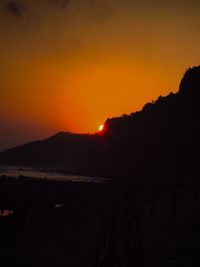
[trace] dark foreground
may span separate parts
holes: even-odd
[[[46,266],[70,266],[79,266],[83,267],[100,266],[199,266],[200,232],[200,182],[192,181],[160,182],[156,180],[123,186],[112,183],[103,184],[37,180],[23,178],[16,178],[0,177],[0,208],[1,212],[0,221],[0,266],[31,266],[35,267]]]

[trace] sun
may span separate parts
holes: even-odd
[[[104,128],[104,127],[103,123],[101,126],[100,124],[98,128],[99,132],[102,132]]]

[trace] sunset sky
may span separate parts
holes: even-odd
[[[155,99],[160,95],[166,95],[171,91],[176,92],[181,78],[187,68],[200,64],[200,0],[170,0],[166,1],[158,0],[16,0],[0,0],[0,150],[33,140],[47,137],[59,131],[70,131],[80,133],[95,132],[102,123],[108,118],[130,113],[141,109],[145,103]]]

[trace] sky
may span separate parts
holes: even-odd
[[[93,133],[97,131],[99,125],[104,123],[107,118],[131,113],[141,109],[145,103],[178,90],[180,80],[187,68],[200,64],[200,0],[170,0],[166,1],[158,0],[16,0],[0,0],[0,150],[38,139],[42,139],[61,131],[68,131],[78,133]]]

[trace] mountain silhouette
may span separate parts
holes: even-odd
[[[146,104],[141,111],[115,118],[107,119],[105,123],[105,130],[103,134],[75,134],[62,132],[45,140],[32,142],[0,153],[0,164],[10,164],[40,167],[50,167],[60,168],[69,173],[121,178],[126,177],[140,177],[179,178],[194,178],[198,177],[200,164],[199,160],[200,142],[199,144],[200,128],[199,116],[200,114],[200,66],[188,69],[181,80],[178,93],[171,93],[164,97],[160,95],[156,101]]]

